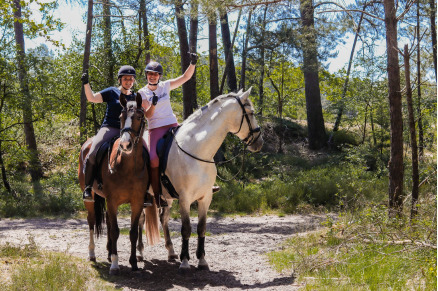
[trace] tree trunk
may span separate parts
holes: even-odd
[[[188,54],[189,50],[188,35],[185,23],[185,19],[184,15],[183,4],[181,0],[177,0],[175,3],[175,9],[177,25],[179,40],[180,44],[181,66],[181,70],[183,74],[190,65],[190,55]],[[192,97],[196,89],[196,85],[192,79],[183,84],[182,88],[183,92],[183,116],[185,120],[193,111],[194,105],[193,107]]]
[[[83,63],[82,73],[88,72],[89,67],[89,62],[91,50],[92,23],[93,17],[93,0],[88,0],[88,6],[87,19],[86,30],[85,43]],[[87,100],[85,94],[84,87],[83,85],[81,89],[80,110],[80,141],[81,145],[86,141],[87,137],[86,119],[87,107]]]
[[[142,28],[143,30],[143,34],[145,50],[146,54],[145,55],[145,65],[147,65],[150,61],[150,43],[148,27],[147,9],[146,6],[146,0],[140,0],[140,6],[141,16],[143,24]]]
[[[106,74],[106,87],[110,87],[114,85],[114,61],[112,47],[111,19],[110,0],[103,0],[104,30],[104,47]]]
[[[244,43],[242,53],[242,58],[241,73],[240,88],[244,90],[245,92],[246,70],[246,65],[247,53],[248,44],[251,32],[251,19],[253,10],[252,8],[249,12],[247,23],[246,36],[246,38],[244,34]]]
[[[338,131],[345,104],[344,105],[344,101],[348,87],[349,79],[349,77],[353,60],[355,49],[357,42],[358,37],[361,27],[361,21],[362,23],[364,13],[362,11],[360,18],[357,28],[352,48],[350,55],[350,57],[347,70],[346,77],[343,88],[341,99],[339,102],[339,105],[337,117],[335,122],[334,127],[329,139],[328,143],[331,144],[334,132]],[[366,3],[363,8],[364,12],[366,8]]]
[[[197,53],[197,47],[198,29],[199,25],[198,16],[198,5],[199,7],[198,1],[192,1],[191,5],[190,18],[190,22],[189,45],[189,50],[193,53]],[[196,77],[196,72],[189,81],[191,85],[192,92],[190,94],[191,100],[191,104],[192,112],[198,108],[197,99],[197,95],[196,84],[197,86]]]
[[[265,38],[266,22],[266,18],[268,6],[267,4],[265,7],[263,19],[262,24],[261,38],[260,59],[260,67],[259,88],[259,116],[263,116],[264,94],[264,80],[265,66],[264,68],[265,62],[265,48],[264,44]]]
[[[210,79],[210,98],[213,99],[219,95],[219,79],[218,68],[217,45],[217,24],[215,12],[214,14],[209,16],[209,57]]]
[[[316,34],[314,30],[314,9],[312,0],[301,0],[300,11],[301,15],[303,43],[302,45],[303,55],[303,69],[305,85],[306,108],[307,114],[309,149],[321,149],[325,144],[327,139],[324,124],[319,84],[317,50]]]
[[[420,32],[420,14],[419,3],[417,0],[417,23],[416,30],[418,43],[417,46],[417,93],[418,97],[417,102],[418,124],[419,136],[419,156],[423,158],[424,152],[424,146],[423,129],[421,109],[421,101],[422,97],[421,92],[421,68],[420,47],[420,43],[421,39]],[[435,44],[435,50],[436,48],[436,42]],[[435,43],[436,41],[436,36],[435,37]],[[434,61],[435,61],[436,64],[436,58]],[[436,34],[436,30],[435,33]]]
[[[8,193],[12,193],[12,190],[7,178],[6,167],[5,169],[3,158],[2,144],[2,140],[0,138],[0,165],[1,169],[2,179],[4,186]],[[7,83],[3,84],[3,92],[0,105],[0,113],[3,111],[5,99],[7,94],[6,91],[6,84]],[[0,115],[0,128],[2,128],[2,120]]]
[[[404,173],[403,160],[403,131],[402,108],[400,82],[400,74],[397,39],[397,25],[396,10],[394,4],[394,0],[384,0],[385,21],[386,33],[387,61],[388,83],[388,93],[390,109],[390,115],[391,149],[389,165],[389,216],[401,215],[403,204],[403,177]]]
[[[407,92],[406,93],[406,97],[408,112],[409,123],[411,144],[412,156],[412,196],[411,215],[411,219],[417,215],[417,205],[419,194],[419,180],[418,157],[418,151],[416,139],[415,119],[414,115],[412,97],[412,93],[410,77],[410,71],[409,56],[408,45],[405,45],[404,50],[404,55],[405,75]]]
[[[237,92],[237,81],[233,53],[230,31],[227,13],[224,9],[220,9],[220,14],[221,30],[222,38],[225,54],[225,70],[224,74],[227,80],[227,84],[230,92]],[[220,93],[223,93],[221,85]],[[240,18],[240,12],[239,14],[239,20]],[[238,26],[238,23],[235,25]]]
[[[436,21],[435,14],[436,16],[435,0],[429,0],[430,10],[431,34],[432,42],[433,54],[433,58],[435,74],[435,78],[437,79],[437,38]],[[417,0],[417,5],[419,5],[419,1]]]
[[[30,157],[29,160],[30,165],[29,169],[32,181],[37,183],[42,178],[43,172],[39,158],[32,117],[33,117],[32,110],[32,97],[29,90],[27,72],[25,64],[25,48],[23,24],[20,21],[22,16],[21,11],[21,5],[19,0],[14,0],[14,17],[17,21],[14,21],[14,27],[16,46],[16,52],[18,72],[18,76],[20,85],[21,96],[21,105],[23,112],[23,118],[25,138]]]

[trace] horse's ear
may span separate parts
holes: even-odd
[[[242,103],[246,102],[246,101],[248,98],[252,89],[252,87],[250,88],[240,96],[240,98],[242,102]]]
[[[119,99],[119,101],[122,107],[125,108],[126,108],[126,106],[127,102],[124,94],[120,94]]]
[[[136,98],[137,108],[140,109],[142,105],[142,99],[141,94],[137,92]]]
[[[243,93],[243,89],[240,89],[237,93],[237,95],[241,95]]]

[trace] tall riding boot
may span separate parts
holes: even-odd
[[[157,167],[153,168],[151,168],[151,183],[156,201],[157,205],[159,208],[168,206],[167,202],[164,198],[161,191],[161,185],[159,177],[159,168]]]
[[[85,188],[83,194],[83,198],[84,202],[94,202],[94,200],[91,191],[92,193],[92,187],[94,180],[95,169],[95,165],[90,163],[89,159],[87,159],[85,165],[85,171],[84,176]]]

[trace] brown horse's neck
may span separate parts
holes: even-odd
[[[130,152],[125,152],[121,150],[119,146],[120,138],[114,143],[111,153],[109,163],[110,171],[115,172],[123,169],[123,171],[131,171],[135,172],[140,171],[144,168],[145,161],[143,155],[143,140],[141,137]]]

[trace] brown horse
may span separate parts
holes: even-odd
[[[93,236],[95,231],[97,236],[101,233],[101,224],[104,219],[104,203],[106,198],[107,209],[106,214],[108,233],[107,249],[108,253],[108,259],[111,263],[110,274],[115,274],[119,273],[117,246],[117,240],[119,236],[119,230],[117,222],[117,210],[119,205],[129,203],[131,207],[131,228],[130,232],[131,252],[129,261],[133,271],[138,270],[136,254],[136,243],[139,236],[139,219],[143,209],[144,196],[149,185],[149,172],[145,160],[148,156],[143,155],[143,142],[142,137],[145,127],[144,113],[141,104],[141,97],[138,93],[135,101],[127,101],[122,94],[120,100],[123,110],[120,118],[121,122],[121,137],[116,140],[109,155],[103,157],[101,170],[102,186],[100,190],[96,181],[93,186],[93,195],[95,202],[84,202],[85,206],[88,212],[87,218],[90,230],[89,259],[95,261],[94,248],[94,240]],[[160,237],[158,226],[158,212],[155,204],[146,208],[145,227],[148,244],[153,245],[159,241]],[[81,148],[79,163],[79,179],[82,192],[85,188],[83,169],[84,160],[92,143],[89,139]],[[138,249],[142,252],[142,242]]]

